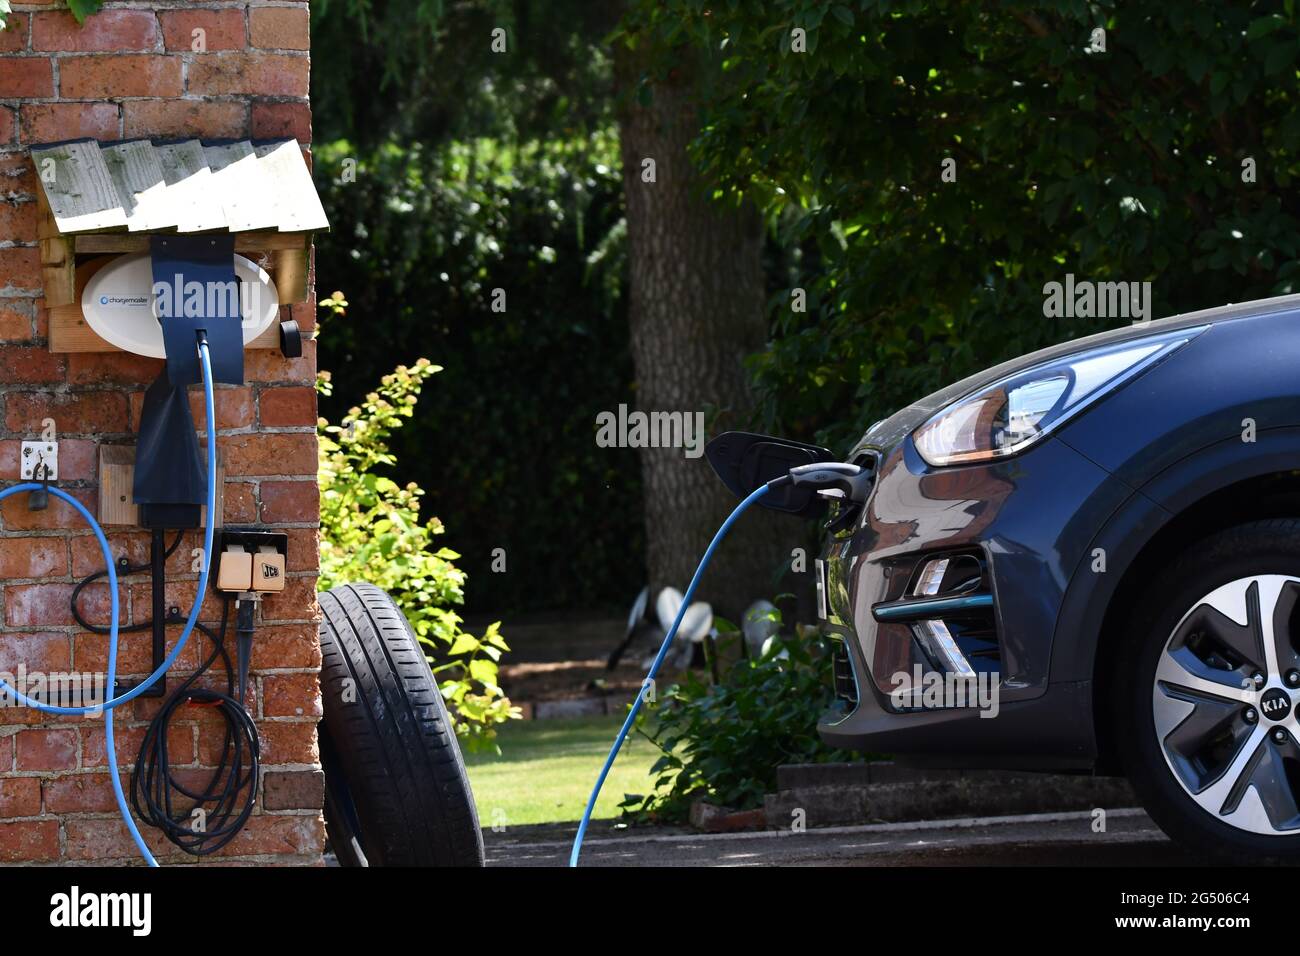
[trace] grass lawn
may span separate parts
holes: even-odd
[[[503,754],[465,754],[481,824],[485,830],[497,823],[508,825],[579,821],[599,770],[623,720],[619,715],[584,718],[512,721],[499,731],[498,741]],[[651,783],[648,772],[659,751],[633,731],[625,743],[605,783],[592,818],[598,819],[619,817],[618,805],[626,793],[647,794]]]

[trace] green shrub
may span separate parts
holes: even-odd
[[[402,487],[382,472],[397,463],[386,442],[390,434],[412,416],[423,382],[441,369],[422,357],[411,367],[399,366],[337,425],[319,421],[319,481],[321,492],[321,590],[360,580],[377,585],[392,595],[427,651],[435,677],[452,714],[459,740],[468,751],[497,750],[495,726],[520,714],[498,686],[498,662],[508,647],[494,622],[480,638],[463,631],[452,606],[462,604],[466,575],[452,563],[460,556],[434,540],[445,531],[437,517],[421,522],[418,509],[423,490],[412,482]],[[347,304],[337,292],[321,304],[340,313]],[[317,387],[326,395],[330,389],[330,373],[322,371]]]
[[[637,721],[637,730],[663,752],[650,771],[657,776],[654,793],[624,802],[625,811],[662,820],[685,819],[691,803],[700,798],[734,809],[761,807],[764,795],[776,791],[776,768],[782,764],[815,763],[853,759],[853,755],[824,745],[815,731],[818,718],[832,704],[831,657],[826,638],[816,629],[796,628],[796,634],[774,637],[761,657],[736,661],[717,685],[709,685],[689,671],[683,683],[671,685],[656,701],[648,701]]]

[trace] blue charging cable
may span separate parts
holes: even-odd
[[[741,502],[721,525],[704,554],[683,597],[679,610],[643,682],[642,689],[635,699],[600,772],[581,819],[570,856],[569,867],[577,867],[584,837],[599,794],[616,757],[634,722],[651,684],[655,678],[677,634],[679,627],[701,578],[715,551],[734,523],[743,512],[772,488],[789,481],[787,476],[760,486]]]
[[[65,715],[105,715],[106,751],[112,785],[120,813],[145,862],[152,867],[158,866],[133,820],[121,783],[114,741],[114,708],[137,697],[164,676],[181,653],[196,624],[207,587],[213,545],[216,501],[216,447],[215,410],[211,363],[207,339],[200,335],[198,349],[203,375],[208,467],[207,504],[203,559],[195,599],[177,644],[159,667],[136,687],[99,705],[75,707],[58,706],[32,700],[0,680],[0,691],[11,696],[25,706],[44,712]],[[111,690],[115,685],[119,630],[119,602],[116,570],[110,547],[102,528],[80,501],[57,487],[48,487],[48,492],[72,506],[82,517],[95,534],[106,564],[110,598],[109,652],[106,685]],[[42,490],[47,486],[36,483],[23,483],[0,491],[0,501],[18,493]]]

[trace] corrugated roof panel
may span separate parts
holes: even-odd
[[[165,200],[176,229],[183,233],[225,229],[226,220],[223,207],[213,189],[212,173],[207,164],[203,147],[197,139],[180,142],[160,144],[154,147],[168,188]]]
[[[272,184],[278,229],[283,232],[309,231],[328,229],[328,221],[314,186],[299,144],[292,139],[278,142],[258,145],[256,151],[265,176]]]
[[[110,231],[125,228],[133,232],[226,230],[234,232],[274,229],[284,233],[328,229],[328,224],[298,143],[290,139],[253,146],[250,141],[204,144],[197,140],[154,143],[144,140],[104,145],[89,140],[30,148],[42,189],[60,234]]]
[[[269,182],[264,177],[254,148],[249,141],[235,143],[205,147],[205,155],[216,179],[216,187],[225,212],[227,230],[234,232],[277,227],[275,205]]]
[[[174,216],[170,213],[165,197],[167,186],[159,160],[151,143],[146,140],[136,140],[101,148],[101,153],[118,195],[127,213],[126,225],[129,231],[146,231],[169,228],[174,225]]]
[[[61,233],[68,233],[121,228],[127,224],[126,206],[117,191],[98,144],[93,141],[77,141],[45,146],[34,146],[31,150],[36,173],[48,206]]]

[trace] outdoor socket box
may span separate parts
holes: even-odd
[[[276,592],[284,590],[288,537],[286,533],[251,529],[223,529],[218,536],[217,568],[214,578],[216,589],[227,592]]]

